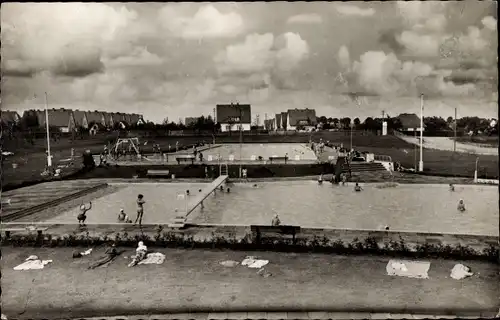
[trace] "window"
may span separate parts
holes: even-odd
[[[240,117],[228,117],[229,122],[240,122]]]

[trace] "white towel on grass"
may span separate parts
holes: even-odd
[[[36,270],[43,269],[45,265],[52,262],[52,260],[41,260],[36,256],[31,256],[27,258],[25,262],[13,268],[15,271],[32,270]]]
[[[247,256],[242,262],[241,265],[246,266],[247,266],[250,268],[256,268],[260,269],[261,268],[269,263],[269,260],[261,260],[251,256]]]
[[[146,258],[138,263],[139,265],[144,264],[162,264],[164,261],[166,257],[164,254],[160,253],[150,253],[148,254],[147,254]]]
[[[395,260],[390,260],[386,267],[387,274],[391,276],[402,276],[411,278],[415,278],[428,279],[428,273],[430,266],[430,262],[420,261]]]
[[[470,272],[470,268],[464,265],[460,264],[456,264],[453,268],[451,272],[450,277],[456,280],[460,280],[473,275],[473,274],[474,273]]]

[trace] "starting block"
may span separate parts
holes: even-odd
[[[300,161],[300,155],[295,155],[295,159],[296,161]]]
[[[256,160],[256,156],[255,155],[251,155],[251,160],[254,161]]]
[[[234,161],[234,155],[229,155],[229,161]]]
[[[213,156],[212,155],[208,155],[207,161],[208,160],[209,162],[213,161]]]

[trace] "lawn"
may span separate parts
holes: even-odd
[[[20,183],[24,181],[40,179],[40,174],[45,166],[44,140],[40,139],[32,150],[24,148],[17,150],[9,150],[17,154],[8,158],[3,165],[2,178],[4,185]],[[415,159],[415,146],[394,136],[385,136],[363,135],[357,133],[352,136],[353,147],[361,151],[373,152],[378,155],[387,155],[392,157],[393,161],[398,161],[405,167],[413,168],[418,161],[418,153]],[[456,153],[445,151],[424,149],[424,170],[432,174],[441,175],[464,176],[473,177],[475,168],[476,156],[472,154]],[[74,147],[76,155],[80,155],[89,148],[93,153],[101,153],[107,137],[95,137],[90,140],[79,140],[71,141],[62,139],[52,145],[52,150],[55,161],[70,157],[70,148]],[[152,139],[141,138],[142,149],[146,152],[152,152],[152,143],[158,143],[163,150],[167,150],[170,144],[174,148],[177,141],[181,145],[189,145],[203,141],[207,143],[212,141],[212,136],[190,136],[182,137],[172,136]],[[305,143],[309,141],[309,135],[253,135],[243,137],[243,143]],[[479,156],[478,170],[480,177],[491,178],[498,178],[498,156]],[[350,136],[348,132],[320,132],[311,135],[316,142],[320,139],[340,145],[350,147]],[[239,137],[235,132],[232,136],[216,137],[216,143],[238,143]],[[18,169],[12,169],[12,162],[18,163]],[[147,140],[148,144],[144,145]]]
[[[108,266],[89,271],[86,267],[104,253],[104,248],[95,248],[91,255],[80,259],[71,259],[74,248],[14,248],[2,247],[2,312],[10,318],[24,319],[31,318],[62,318],[171,312],[251,311],[306,310],[331,310],[381,312],[428,313],[497,311],[499,283],[499,278],[496,265],[482,262],[460,262],[469,266],[477,274],[470,278],[458,281],[448,277],[456,261],[430,259],[429,279],[415,279],[400,277],[391,277],[386,274],[387,257],[281,253],[267,252],[243,252],[212,250],[150,249],[167,255],[163,265],[148,265],[128,268],[126,256],[134,254],[130,248]],[[270,261],[264,268],[272,276],[262,277],[257,271],[240,265],[231,268],[222,266],[220,262],[230,260],[241,262],[249,254]],[[32,254],[54,261],[42,270],[26,271],[12,271],[14,267]]]

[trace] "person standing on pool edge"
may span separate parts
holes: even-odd
[[[142,224],[143,213],[144,211],[143,206],[145,202],[143,199],[143,195],[141,194],[139,194],[136,203],[137,201],[137,215],[134,225],[139,221],[139,226],[143,225]]]

